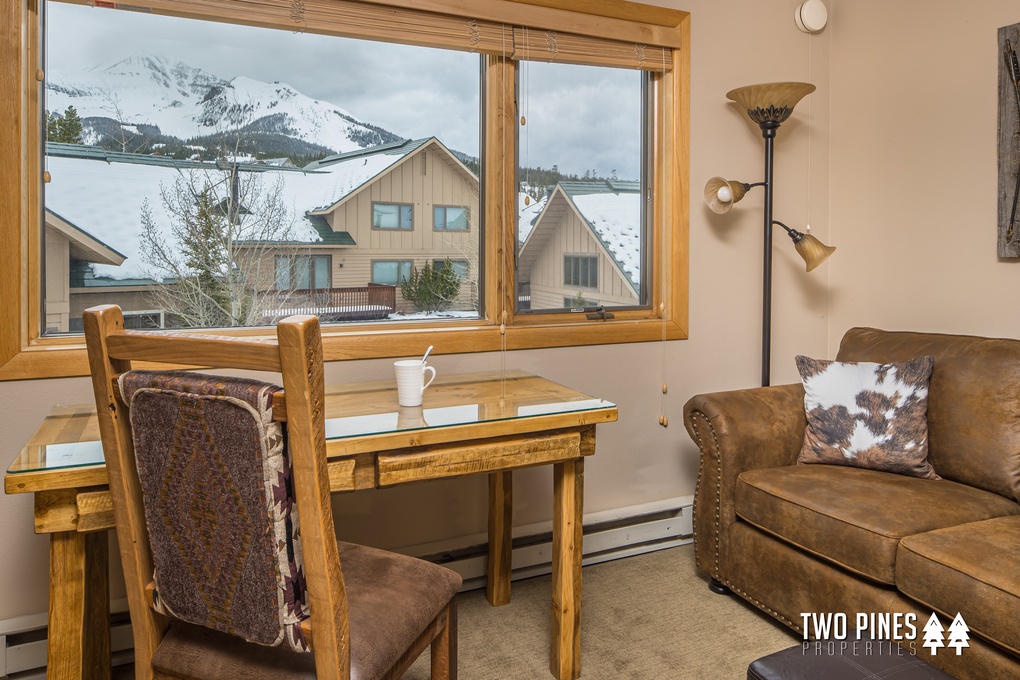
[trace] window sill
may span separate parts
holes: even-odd
[[[427,345],[435,345],[434,354],[454,354],[503,350],[504,343],[498,327],[484,322],[466,325],[462,322],[423,325],[418,323],[397,328],[388,324],[383,328],[323,328],[324,360],[339,361],[419,355]],[[529,325],[525,324],[506,328],[506,349],[513,350],[685,339],[688,331],[675,322],[656,319],[622,319],[618,320]],[[40,338],[12,357],[0,369],[0,381],[87,376],[89,372],[82,336]],[[235,331],[217,330],[217,334],[273,337],[269,329],[246,329]]]

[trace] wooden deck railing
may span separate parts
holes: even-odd
[[[522,310],[531,310],[531,287],[529,281],[519,281],[517,284],[518,308]]]
[[[382,319],[396,310],[396,286],[370,284],[365,286],[322,289],[310,289],[283,291],[265,291],[264,295],[268,298],[265,315],[280,318],[293,314],[310,314],[318,316],[322,322],[368,320]]]

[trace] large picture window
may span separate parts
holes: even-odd
[[[353,292],[366,284],[365,271],[394,250],[416,249],[423,258],[479,256],[479,232],[452,239],[426,239],[407,244],[372,232],[413,232],[416,211],[455,200],[477,207],[480,116],[479,56],[467,53],[111,10],[47,1],[47,77],[44,84],[45,162],[53,180],[43,190],[47,234],[45,258],[49,271],[67,270],[72,258],[86,285],[74,286],[68,275],[46,277],[46,330],[57,333],[74,329],[84,307],[100,302],[120,304],[124,309],[163,309],[170,324],[185,328],[271,324],[284,311],[318,312],[284,291],[331,288]],[[480,315],[479,300],[463,299],[458,311]],[[357,68],[322,71],[316,63],[359,63]],[[418,101],[413,109],[391,103],[406,96]],[[442,105],[414,94],[443,94]],[[323,254],[294,255],[304,245]],[[330,259],[344,262],[332,274]]]
[[[277,255],[322,253],[331,257],[332,287],[362,288],[373,281],[372,261],[467,261],[455,318],[404,313],[376,321],[323,322],[326,359],[411,355],[443,329],[450,352],[686,338],[687,299],[689,15],[680,11],[612,0],[567,8],[504,0],[480,2],[376,0],[263,0],[257,17],[239,12],[233,0],[194,0],[185,7],[169,0],[148,0],[128,6],[41,1],[0,3],[0,155],[12,161],[0,187],[0,288],[12,297],[0,309],[0,380],[80,375],[87,370],[76,320],[87,307],[109,302],[168,327],[216,327],[271,323],[271,308],[238,319],[233,313],[273,302],[282,310],[295,309],[286,292],[277,290]],[[636,181],[648,210],[640,227],[640,255],[599,271],[599,291],[587,297],[614,308],[614,320],[593,322],[560,306],[579,290],[541,299],[540,271],[558,277],[565,253],[609,255],[619,243],[540,244],[545,229],[529,231],[519,216],[529,207],[534,218],[572,175],[582,182],[613,181],[612,193],[625,194]],[[571,86],[579,73],[595,73],[591,90],[607,72],[627,80],[613,95],[639,113],[610,117],[622,126],[581,141],[567,134],[560,145],[539,141],[549,118],[541,109],[574,97],[578,121],[584,107]],[[410,205],[419,229],[373,228],[372,204]],[[633,148],[634,129],[642,130],[635,155],[641,174],[603,156],[604,147]],[[206,299],[191,323],[178,305],[183,285],[197,286]],[[522,269],[523,256],[548,248],[558,266]],[[628,296],[601,289],[611,282],[632,286]]]

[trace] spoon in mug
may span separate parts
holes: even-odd
[[[433,350],[434,346],[430,345],[427,349],[421,361],[421,362],[424,366],[425,362],[426,364],[427,358],[431,352]]]

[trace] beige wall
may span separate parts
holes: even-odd
[[[776,151],[776,217],[793,226],[810,221],[819,237],[841,247],[832,262],[849,276],[867,266],[883,239],[853,237],[855,226],[829,234],[829,46],[836,33],[807,36],[796,29],[792,16],[798,0],[661,0],[661,4],[692,11],[692,27],[690,269],[690,339],[661,346],[656,343],[511,352],[506,358],[507,367],[528,369],[619,403],[620,422],[599,427],[597,454],[586,466],[585,508],[593,512],[693,494],[697,470],[696,450],[682,427],[681,406],[694,393],[751,386],[759,382],[762,236],[760,191],[753,192],[726,217],[709,213],[698,198],[706,180],[716,173],[752,182],[762,178],[762,141],[756,126],[725,100],[725,92],[740,85],[775,80],[809,80],[819,86],[780,130]],[[411,545],[484,531],[486,484],[480,477],[336,497],[337,525],[342,537],[383,546]],[[826,291],[829,264],[808,276],[788,243],[776,245],[774,381],[794,381],[793,354],[830,355]],[[28,496],[1,496],[0,501],[0,618],[46,610],[46,539],[32,534],[32,501]],[[89,401],[91,388],[84,378],[0,384],[7,457],[11,459],[53,403]],[[525,524],[550,518],[551,480],[547,470],[533,469],[515,475],[516,524]],[[939,277],[956,278],[962,286],[988,275],[976,259],[958,261],[966,276],[950,277],[942,269],[896,293],[902,307],[920,304],[937,313],[940,302],[913,291]],[[930,56],[958,49],[953,39],[932,36],[931,3],[918,3],[912,21],[924,20],[926,31],[903,25],[896,30],[897,40],[925,39],[915,45]],[[991,50],[995,25],[1004,21],[982,18],[983,11],[961,7],[938,20],[942,31],[955,34],[969,21],[983,49]],[[330,365],[327,378],[334,381],[380,378],[390,375],[390,361],[366,361]],[[948,93],[929,83],[898,103],[893,116],[944,115],[926,105],[933,99],[951,101]],[[860,313],[846,299],[860,290],[839,282],[833,297],[843,327],[859,319],[872,322],[873,297],[860,296]],[[500,368],[499,354],[433,356],[440,373]],[[838,147],[857,164],[840,169],[841,181],[860,180],[884,161]],[[987,116],[961,105],[947,123],[985,125],[985,138],[994,140],[994,116],[989,102]],[[861,112],[877,122],[892,109],[888,101],[839,102],[851,112]],[[991,151],[952,173],[989,177],[989,186],[995,186]],[[960,242],[947,240],[943,234],[920,245],[925,255],[960,252]],[[663,377],[670,387],[666,405],[669,428],[657,425]],[[968,308],[976,330],[989,331],[989,317]],[[974,236],[993,253],[992,225]],[[962,85],[967,94],[985,77],[973,73]],[[849,212],[852,194],[840,189],[840,209]],[[951,140],[955,160],[968,157],[959,141]],[[889,144],[889,138],[858,139],[854,144]],[[865,2],[875,16],[891,3]],[[994,189],[989,188],[987,212],[993,216]],[[919,233],[926,220],[908,220]],[[944,140],[934,133],[927,138],[933,146]],[[899,254],[914,251],[895,241]],[[877,62],[882,70],[898,66]]]
[[[829,340],[833,348],[845,329],[854,325],[1020,337],[1017,291],[1020,280],[1020,260],[996,259],[997,154],[997,73],[1002,60],[997,48],[997,28],[1020,21],[1017,2],[1009,0],[984,0],[972,3],[916,0],[837,0],[831,9],[832,81],[831,208],[832,240],[841,248],[830,264],[831,283]]]

